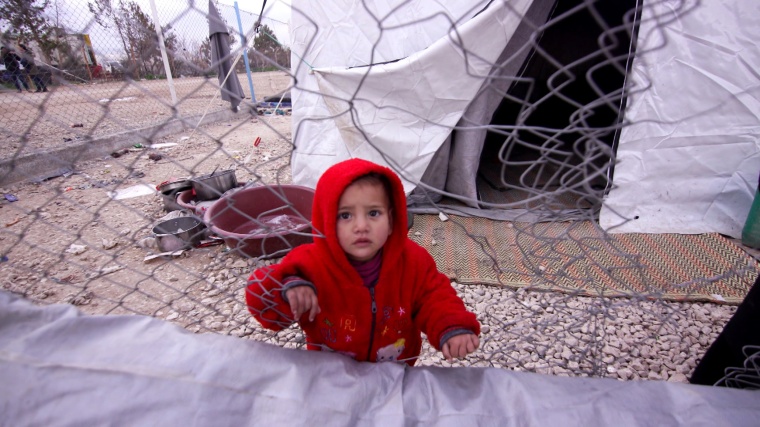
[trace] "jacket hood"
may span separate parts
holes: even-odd
[[[385,176],[390,184],[392,194],[388,195],[392,202],[393,207],[392,214],[393,221],[392,232],[385,244],[383,251],[383,263],[393,263],[393,258],[399,255],[407,237],[407,215],[406,198],[401,180],[391,169],[362,159],[350,159],[336,164],[327,169],[320,178],[317,184],[313,201],[312,218],[312,225],[315,235],[314,244],[328,251],[341,268],[353,270],[347,258],[338,241],[336,226],[339,200],[343,192],[353,181],[362,176],[373,172]]]

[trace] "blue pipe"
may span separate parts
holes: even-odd
[[[241,38],[241,43],[244,50],[243,55],[244,62],[249,84],[249,86],[252,102],[255,109],[256,101],[249,62],[248,56],[248,52],[247,39],[244,34],[240,16],[240,13],[237,1],[234,1],[234,6],[237,18],[237,21]]]

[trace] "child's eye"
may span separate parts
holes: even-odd
[[[338,219],[341,219],[346,220],[350,218],[350,213],[346,212],[342,212],[338,213]]]
[[[372,217],[379,217],[382,213],[381,211],[377,210],[372,210],[369,212],[369,216]]]

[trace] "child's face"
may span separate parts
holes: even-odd
[[[349,258],[356,261],[366,261],[372,259],[385,243],[392,231],[392,220],[388,197],[382,184],[376,184],[364,182],[358,182],[350,185],[345,189],[339,201],[337,223],[336,227],[339,242],[341,247]]]

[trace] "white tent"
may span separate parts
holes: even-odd
[[[565,127],[545,132],[540,121],[530,127],[530,136],[548,141],[541,149],[550,152],[558,134],[575,138],[575,148],[587,144],[581,158],[598,158],[599,152],[607,151],[607,162],[583,164],[586,173],[602,179],[605,199],[598,218],[601,226],[615,232],[690,233],[719,232],[738,238],[752,201],[760,168],[760,48],[760,16],[753,2],[737,0],[719,3],[669,0],[648,1],[629,0],[616,20],[640,24],[605,28],[601,2],[539,0],[436,2],[417,0],[366,2],[355,0],[324,2],[294,0],[291,24],[292,58],[296,84],[292,91],[295,152],[292,157],[293,179],[296,184],[313,186],[325,168],[346,158],[359,157],[386,164],[398,171],[410,193],[417,187],[457,199],[468,206],[457,208],[460,213],[506,219],[524,218],[525,211],[481,202],[476,181],[488,133],[502,135],[501,147],[518,146],[513,133],[516,122],[493,125],[494,113],[524,82],[531,82],[529,65],[539,57],[556,69],[550,82],[535,79],[528,92],[553,84],[555,97],[572,79],[590,81],[588,92],[606,93],[591,100],[564,100],[575,109]],[[617,63],[620,86],[605,90],[598,74],[603,66],[574,69],[576,58],[560,56],[577,48],[582,32],[598,25],[602,27],[590,56],[603,55],[608,67]],[[560,28],[554,33],[555,53],[547,55],[542,42],[544,28]],[[529,111],[521,110],[517,118],[553,116],[552,110],[540,113],[541,103],[533,100]],[[603,126],[587,123],[603,109],[615,112]],[[580,23],[564,19],[581,11],[591,21]],[[606,145],[592,146],[587,141],[606,139]],[[613,170],[609,158],[618,160]]]

